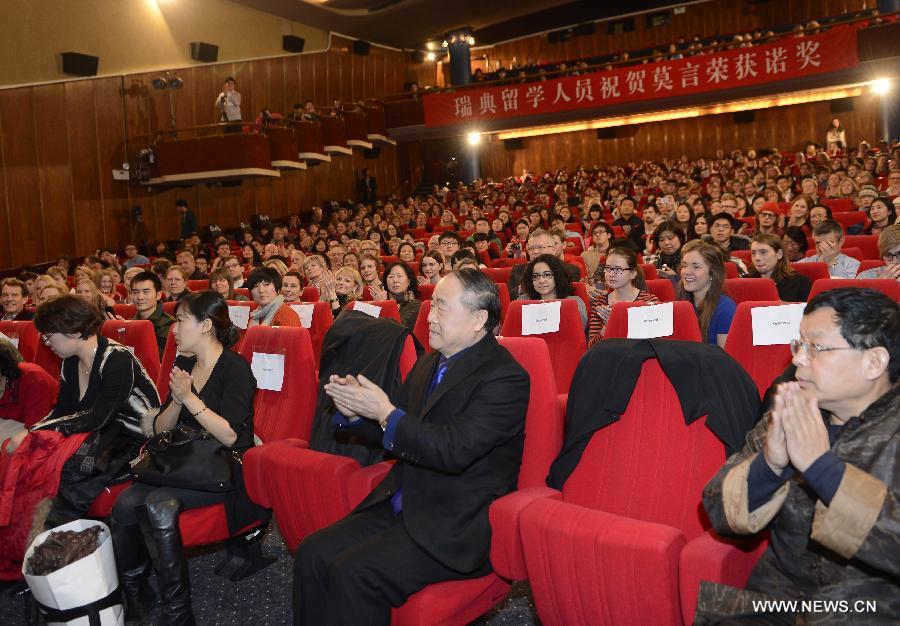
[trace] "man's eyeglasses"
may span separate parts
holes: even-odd
[[[810,360],[814,360],[819,353],[842,350],[855,350],[858,348],[850,347],[829,347],[821,346],[817,344],[795,339],[790,342],[790,349],[792,356],[796,356],[803,350],[805,350],[806,354]]]
[[[630,268],[626,267],[610,266],[604,265],[597,268],[604,273],[608,273],[612,275],[618,275],[630,271]]]
[[[777,217],[778,216],[774,213],[768,212],[760,212],[759,215],[760,218],[768,218],[773,219]]]
[[[552,250],[556,247],[552,245],[532,245],[527,247],[527,251],[530,253],[538,253],[544,250]]]
[[[554,273],[551,271],[544,272],[534,273],[532,277],[533,283],[543,279],[550,280],[554,278]]]

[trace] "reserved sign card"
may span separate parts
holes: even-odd
[[[559,332],[561,313],[561,301],[554,301],[523,305],[522,310],[522,336]]]
[[[776,345],[785,345],[800,337],[799,327],[805,307],[805,303],[797,303],[774,306],[756,307],[751,310],[753,341],[753,346]]]
[[[656,305],[628,307],[628,324],[627,339],[647,339],[673,336],[674,330],[673,314],[674,310],[673,303],[669,302]]]

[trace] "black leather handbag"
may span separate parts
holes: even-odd
[[[240,455],[222,444],[205,430],[198,430],[182,424],[172,429],[155,435],[147,441],[132,470],[139,481],[154,485],[214,492],[226,492],[234,489],[237,467],[241,462]]]

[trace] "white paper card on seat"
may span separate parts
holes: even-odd
[[[799,327],[805,307],[805,303],[799,303],[774,306],[751,308],[751,316],[753,339],[753,346],[776,345],[789,344],[791,340],[800,338]]]
[[[257,388],[266,390],[281,391],[283,385],[284,375],[285,355],[268,353],[253,352],[251,364],[251,368],[257,382]]]
[[[674,308],[672,302],[655,305],[632,307],[628,308],[628,324],[627,339],[647,339],[672,336],[674,332]]]
[[[229,305],[229,315],[231,320],[234,325],[241,329],[247,329],[249,323],[250,313],[250,306],[234,305]]]
[[[354,304],[354,310],[359,311],[376,318],[380,317],[382,307],[367,302],[357,301]]]
[[[522,334],[523,336],[558,332],[560,327],[561,309],[561,301],[554,301],[523,305],[522,310]]]
[[[300,319],[302,327],[309,329],[311,326],[315,305],[313,304],[291,304],[290,306],[298,316]]]

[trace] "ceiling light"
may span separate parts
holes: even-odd
[[[448,42],[447,40],[443,40],[441,45],[442,45],[443,48],[448,48],[449,46]]]
[[[432,62],[436,61],[436,56],[434,52],[427,52],[426,57],[427,61]]]
[[[467,141],[469,145],[474,146],[478,145],[481,141],[481,134],[477,132],[471,132],[467,134]]]
[[[468,42],[470,46],[474,46],[475,44],[475,37],[470,35],[468,38]]]
[[[879,95],[883,95],[888,93],[891,89],[891,81],[887,78],[879,78],[871,84],[873,93]]]

